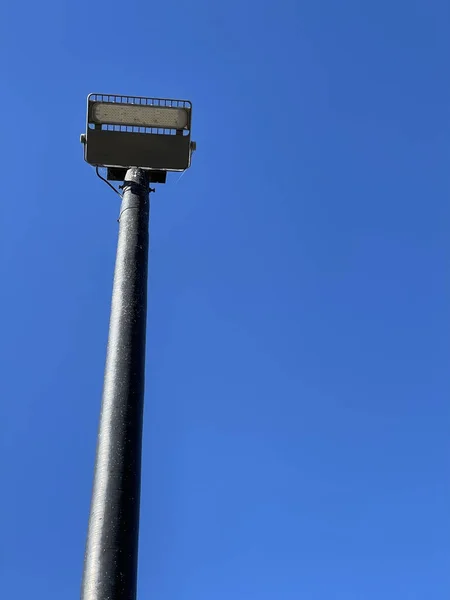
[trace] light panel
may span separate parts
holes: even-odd
[[[129,104],[94,102],[91,108],[91,117],[93,122],[100,124],[122,125],[133,126],[161,128],[166,129],[188,129],[189,125],[189,113],[187,109],[175,107],[166,107],[147,105]]]
[[[93,93],[88,96],[86,131],[81,140],[84,145],[84,155],[86,162],[97,167],[106,167],[108,171],[108,178],[124,177],[127,169],[131,166],[142,168],[151,172],[151,182],[162,182],[167,172],[180,172],[190,167],[192,154],[196,146],[191,140],[192,103],[188,100],[169,98],[156,98]]]

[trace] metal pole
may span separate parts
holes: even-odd
[[[93,488],[85,556],[81,600],[136,600],[141,462],[141,456],[144,384],[149,231],[149,186],[147,174],[142,169],[130,168],[124,182],[112,300],[109,335]]]

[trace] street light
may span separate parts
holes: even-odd
[[[118,240],[107,353],[92,497],[85,555],[81,600],[135,600],[136,595],[143,407],[144,389],[149,231],[149,183],[165,183],[168,171],[183,171],[189,167],[195,146],[190,137],[192,107],[189,101],[169,100],[98,94],[90,94],[88,98],[86,133],[81,136],[86,161],[97,168],[107,168],[107,180],[123,181]]]
[[[190,166],[192,153],[195,148],[195,143],[191,142],[190,128],[191,124],[192,106],[190,101],[97,94],[90,94],[88,98],[86,132],[80,137],[84,147],[85,160],[92,165],[106,167],[108,180],[123,180],[128,167],[137,166],[148,171],[149,182],[165,183],[167,171],[183,171]]]

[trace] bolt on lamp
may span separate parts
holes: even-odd
[[[107,168],[107,183],[122,197],[119,220],[119,233],[111,308],[110,324],[91,504],[83,572],[81,600],[136,600],[137,570],[145,362],[150,195],[149,183],[165,183],[167,172],[185,170],[190,166],[195,144],[191,140],[192,105],[188,101],[96,94],[88,96],[86,133],[81,136],[86,161],[97,168]],[[108,181],[123,181],[122,195]]]

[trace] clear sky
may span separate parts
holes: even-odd
[[[193,103],[193,137],[199,146],[191,170],[159,187],[152,200],[149,316],[139,583],[140,600],[447,600],[450,592],[449,371],[449,314],[450,4],[445,0],[340,0],[232,0],[228,2],[46,1],[1,4],[0,21],[2,211],[0,245],[0,380],[1,516],[0,571],[1,597],[16,600],[78,599],[90,497],[117,233],[118,199],[83,161],[79,136],[84,129],[86,95],[95,92],[189,98]]]

